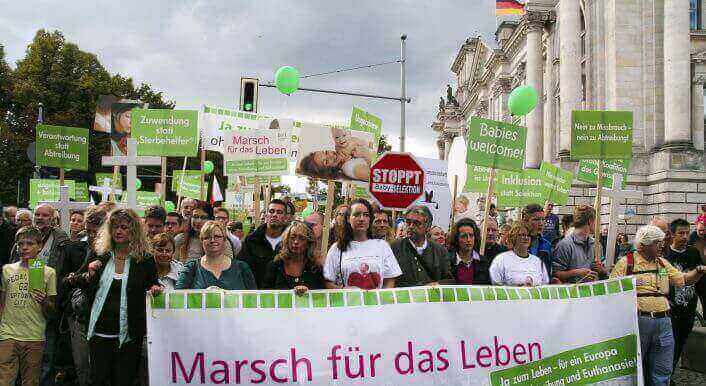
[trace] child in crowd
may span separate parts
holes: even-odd
[[[32,266],[43,246],[43,238],[40,230],[33,226],[26,226],[17,231],[15,240],[20,254],[20,260],[13,264],[3,265],[0,293],[0,385],[14,385],[19,371],[24,385],[38,385],[40,376],[45,342],[46,315],[53,312],[56,295],[56,274],[53,268],[46,266]]]

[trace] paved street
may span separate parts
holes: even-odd
[[[706,385],[706,374],[704,374],[689,370],[685,369],[679,369],[675,372],[674,379],[676,385]]]

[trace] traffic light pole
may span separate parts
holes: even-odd
[[[405,146],[406,130],[405,126],[406,116],[405,103],[411,103],[411,98],[406,97],[406,35],[402,35],[400,38],[401,42],[401,56],[399,61],[401,66],[400,70],[401,86],[401,97],[394,97],[344,91],[299,87],[297,91],[304,91],[320,93],[344,95],[355,96],[376,99],[400,101],[401,105],[400,138],[400,151],[405,152]],[[266,83],[258,85],[260,87],[276,88],[276,85],[271,83]]]

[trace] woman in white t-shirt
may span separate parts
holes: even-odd
[[[490,267],[490,275],[492,284],[496,285],[517,286],[535,286],[549,284],[549,277],[546,268],[541,259],[536,256],[529,253],[530,242],[531,242],[529,225],[523,222],[517,222],[512,226],[508,237],[512,250],[500,254],[495,257]]]
[[[324,266],[323,273],[327,288],[333,289],[337,288],[356,287],[362,289],[391,288],[395,286],[395,278],[401,276],[402,272],[394,255],[389,245],[385,240],[377,239],[372,239],[372,223],[371,218],[373,211],[369,202],[363,199],[353,200],[346,213],[344,226],[337,242],[332,245],[328,252]]]

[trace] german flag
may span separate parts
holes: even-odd
[[[514,0],[496,0],[496,15],[520,15],[524,14],[524,5],[518,1]]]

